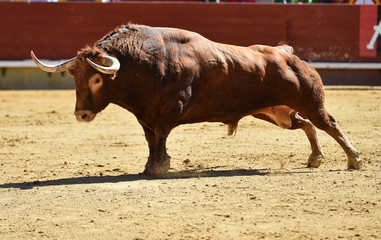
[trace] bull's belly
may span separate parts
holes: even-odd
[[[268,106],[251,105],[245,104],[247,105],[229,106],[209,106],[211,107],[205,106],[194,106],[190,108],[181,116],[180,120],[180,124],[194,123],[205,122],[217,122],[228,123],[236,121],[246,116],[251,115],[264,108]]]
[[[286,101],[271,91],[265,89],[257,88],[255,89],[246,84],[248,87],[245,89],[238,89],[234,88],[211,92],[196,96],[188,103],[189,105],[185,107],[180,120],[180,124],[203,122],[217,122],[230,123],[238,120],[248,115],[252,115],[259,110],[262,109],[274,106],[283,105],[288,105]]]
[[[292,125],[291,115],[295,110],[285,105],[277,105],[268,107],[260,108],[256,108],[252,110],[248,111],[244,113],[231,114],[224,112],[213,112],[212,114],[208,115],[203,119],[200,118],[188,119],[188,121],[181,122],[180,124],[202,122],[222,122],[229,125],[229,134],[232,134],[235,130],[237,126],[238,121],[243,117],[250,115],[257,118],[271,122],[276,125],[282,128],[286,129],[291,127]],[[186,118],[182,120],[187,120]]]

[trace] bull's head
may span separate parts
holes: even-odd
[[[49,65],[42,63],[34,54],[31,50],[31,57],[41,70],[48,72],[58,72],[67,71],[69,75],[74,76],[76,91],[76,100],[75,115],[78,121],[83,121],[88,122],[94,119],[97,113],[103,110],[111,101],[108,93],[108,89],[111,81],[116,77],[116,74],[120,67],[118,59],[99,52],[95,54],[90,51],[82,51],[75,57],[57,65]]]

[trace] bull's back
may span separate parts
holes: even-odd
[[[278,105],[288,105],[297,108],[300,103],[309,100],[311,92],[316,96],[316,102],[324,102],[324,96],[321,80],[318,73],[308,64],[286,50],[281,48],[270,47],[261,45],[254,45],[247,48],[221,44],[216,44],[214,47],[215,52],[209,55],[218,57],[208,62],[203,63],[204,72],[192,85],[192,101],[187,111],[183,117],[183,122],[213,121],[226,122],[230,122],[250,114],[258,109]]]
[[[204,45],[204,53],[203,57],[199,59],[200,69],[200,73],[199,77],[194,79],[191,86],[192,90],[192,96],[188,106],[182,118],[182,122],[199,122],[203,121],[228,122],[248,114],[255,109],[260,108],[263,103],[262,99],[266,96],[266,87],[263,81],[265,74],[265,60],[259,53],[255,52],[248,48],[220,44],[209,42],[209,46],[206,50]]]
[[[290,49],[286,47],[273,47],[262,45],[255,45],[248,47],[242,47],[225,44],[216,43],[207,39],[196,33],[177,29],[164,28],[160,29],[166,48],[168,69],[172,69],[166,77],[176,79],[169,82],[169,92],[189,92],[189,98],[184,103],[184,110],[181,117],[181,123],[186,123],[208,121],[229,122],[249,114],[258,109],[281,104],[292,105],[303,100],[298,98],[300,89],[306,92],[319,84],[320,79],[315,70],[291,53]]]

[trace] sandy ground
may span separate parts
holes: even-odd
[[[283,130],[263,121],[248,117],[241,121],[236,135],[228,138],[226,126],[218,123],[204,123],[181,126],[173,131],[168,140],[168,151],[172,158],[172,168],[165,179],[154,179],[141,176],[148,154],[148,149],[142,130],[132,114],[112,104],[91,123],[77,123],[74,116],[75,91],[0,91],[0,239],[275,239],[381,239],[381,108],[381,90],[373,88],[365,90],[345,90],[331,89],[327,91],[327,110],[334,115],[354,146],[360,151],[365,166],[359,171],[346,170],[346,156],[340,147],[324,132],[319,131],[320,140],[327,158],[319,169],[305,169],[310,150],[308,141],[302,131]]]

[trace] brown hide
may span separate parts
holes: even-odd
[[[323,106],[323,85],[317,73],[307,64],[294,55],[290,54],[281,48],[257,45],[246,47],[242,47],[223,44],[213,42],[195,33],[178,29],[162,28],[152,28],[147,26],[127,25],[115,30],[96,43],[96,47],[109,54],[117,57],[121,62],[122,66],[113,84],[115,88],[108,93],[113,97],[112,102],[121,105],[134,113],[140,121],[152,130],[159,128],[168,133],[175,125],[207,121],[229,123],[251,114],[258,109],[281,104],[289,106],[295,109],[300,109],[305,102],[303,93],[308,92],[309,102],[317,109]]]
[[[96,43],[92,48],[87,48],[79,52],[75,69],[71,71],[75,79],[77,91],[76,115],[78,120],[91,121],[97,112],[101,111],[110,103],[114,103],[132,112],[142,126],[148,143],[150,152],[144,173],[161,177],[168,171],[170,158],[166,151],[166,139],[173,128],[181,124],[201,122],[222,122],[228,124],[230,134],[234,132],[240,119],[245,116],[250,115],[271,122],[284,128],[304,130],[311,144],[312,153],[308,161],[309,167],[318,167],[324,157],[320,147],[314,126],[324,130],[340,144],[348,156],[348,168],[360,169],[361,163],[357,151],[350,144],[332,116],[328,114],[324,108],[324,89],[318,73],[308,64],[292,54],[292,48],[288,46],[273,47],[261,45],[242,47],[213,42],[196,33],[179,29],[167,28],[155,28],[147,26],[128,24],[115,29]],[[85,62],[86,57],[94,60],[105,55],[117,58],[121,66],[115,76],[100,73]]]

